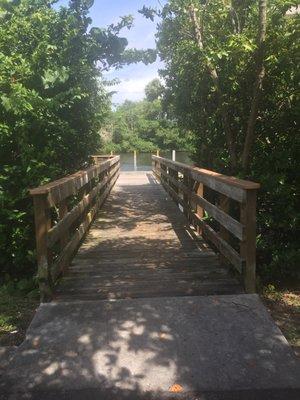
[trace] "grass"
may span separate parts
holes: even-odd
[[[3,287],[0,287],[0,346],[18,346],[24,340],[26,331],[34,315],[35,311],[39,304],[37,297],[27,296],[16,291],[11,293]],[[263,301],[269,310],[273,318],[295,351],[296,355],[300,357],[300,290],[277,289],[272,285],[268,285],[263,291],[261,296]]]
[[[25,296],[19,293],[10,294],[7,290],[0,288],[0,346],[18,346],[24,340],[26,331],[34,315],[36,309],[39,303],[38,299]]]
[[[276,288],[272,285],[268,285],[262,292],[262,299],[269,310],[273,318],[290,344],[293,348],[297,356],[300,357],[300,290],[284,289],[280,289]]]

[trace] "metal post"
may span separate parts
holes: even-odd
[[[137,153],[134,149],[134,171],[137,171]]]

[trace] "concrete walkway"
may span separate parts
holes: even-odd
[[[133,399],[204,399],[287,399],[300,399],[300,366],[287,342],[256,295],[229,295],[221,296],[162,298],[62,303],[54,303],[41,305],[29,329],[26,340],[20,347],[2,378],[0,390],[3,399],[37,399],[42,400],[53,399]]]

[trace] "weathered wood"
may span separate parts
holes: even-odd
[[[58,204],[63,200],[70,196],[77,194],[79,189],[88,183],[92,179],[97,178],[101,172],[106,171],[110,167],[119,162],[120,158],[119,156],[116,156],[110,159],[109,159],[98,165],[89,168],[83,171],[79,171],[76,173],[66,177],[39,187],[29,191],[32,196],[40,194],[44,194],[47,195],[48,207],[52,207]]]
[[[62,222],[65,217],[68,213],[68,207],[67,202],[68,201],[64,200],[63,201],[59,203],[58,210],[59,220]],[[62,234],[60,236],[60,246],[62,250],[66,245],[69,239],[69,232],[67,227]],[[48,232],[47,241],[48,243],[50,230]]]
[[[215,247],[219,250],[222,255],[226,257],[231,264],[242,274],[243,263],[243,259],[239,255],[225,240],[221,238],[217,232],[206,223],[202,219],[201,221],[195,213],[193,216],[196,224],[200,224],[205,237],[213,243]]]
[[[37,275],[41,298],[42,302],[48,301],[51,297],[52,293],[51,282],[51,278],[49,272],[47,240],[47,231],[51,225],[51,221],[47,205],[47,200],[45,195],[38,195],[33,198],[34,204],[35,227],[36,245],[36,254],[37,258],[38,270]]]
[[[241,206],[241,214],[240,218],[245,227],[245,240],[241,241],[240,252],[241,256],[245,261],[244,276],[245,288],[247,293],[255,293],[256,289],[256,196],[256,191],[247,191],[246,203]]]
[[[113,298],[142,297],[181,296],[243,292],[237,280],[229,274],[228,269],[221,266],[216,255],[189,226],[188,222],[177,206],[164,191],[150,172],[121,173],[114,191],[94,221],[90,230],[57,290],[55,300],[59,301],[84,299],[88,300]],[[177,200],[183,202],[174,189],[162,179],[162,183]]]
[[[113,158],[112,154],[110,155],[92,155],[90,156],[92,159],[95,165],[98,165],[103,162],[109,159]]]
[[[87,214],[83,221],[79,226],[73,235],[71,239],[62,251],[60,256],[56,262],[53,268],[53,276],[56,281],[59,275],[63,272],[64,268],[68,265],[79,245],[82,239],[87,232],[93,220],[99,209],[104,202],[111,190],[119,176],[115,176],[110,184],[106,188],[97,201],[95,205]]]
[[[191,167],[181,163],[172,161],[161,157],[152,156],[154,160],[162,162],[166,165],[184,174],[188,174],[196,181],[202,183],[210,188],[231,198],[239,202],[245,202],[245,190],[255,190],[259,189],[260,185],[254,182],[242,180],[237,178],[228,176],[204,169],[193,167]]]
[[[218,221],[223,226],[235,236],[239,239],[242,240],[244,236],[244,226],[239,222],[202,197],[192,191],[188,186],[190,181],[186,176],[183,183],[177,182],[173,177],[168,175],[164,170],[159,171],[164,177],[175,185],[182,190],[184,194],[183,198],[184,204],[188,205],[186,206],[187,211],[190,207],[190,200],[192,200],[198,205],[208,212],[208,214]]]
[[[230,200],[228,197],[221,194],[219,196],[219,200],[220,204],[219,205],[222,211],[226,214],[228,214],[230,210]],[[224,241],[228,243],[230,238],[229,232],[224,225],[221,224],[219,234],[220,236]],[[221,253],[220,258],[220,259],[222,263],[225,262],[223,255]]]
[[[204,187],[203,183],[199,183],[199,181],[196,186],[196,193],[198,197],[204,198]],[[198,204],[196,206],[196,214],[201,221],[204,216],[204,211],[203,207]],[[202,235],[202,229],[199,225],[198,230],[198,234]]]
[[[250,293],[255,292],[255,232],[256,210],[256,192],[259,187],[259,184],[221,175],[214,172],[188,166],[159,157],[153,156],[155,162],[154,169],[155,174],[160,177],[163,185],[175,201],[183,206],[185,214],[191,223],[192,220],[206,239],[206,236],[221,253],[221,260],[224,260],[223,256],[233,264],[244,276],[244,280],[246,291]],[[203,195],[203,186],[207,186],[219,193],[220,200],[218,205],[210,203]],[[229,215],[229,205],[230,199],[237,200],[240,204],[241,214],[239,222]],[[203,216],[203,209],[220,224],[220,229],[218,233],[202,220]],[[240,240],[240,255],[231,246],[229,242],[230,237],[228,233],[231,233]],[[174,171],[183,174],[183,183],[173,177]],[[198,206],[200,210],[200,216],[198,212]]]
[[[87,231],[100,206],[101,206],[118,178],[120,165],[119,155],[103,162],[99,165],[77,173],[63,179],[48,184],[30,191],[33,196],[36,230],[38,269],[38,276],[42,301],[48,300],[51,296],[51,287],[53,283],[64,270],[70,261]],[[57,205],[59,221],[55,226],[51,227],[50,209]],[[75,195],[79,198],[84,197],[68,213],[68,199],[71,195]],[[60,251],[54,265],[52,258],[52,249],[57,242],[60,242]]]
[[[90,193],[83,197],[83,199],[69,212],[65,215],[63,219],[50,229],[48,233],[47,244],[50,249],[65,233],[80,216],[87,211],[93,201],[103,187],[117,174],[119,168],[117,165],[111,172],[92,189]]]

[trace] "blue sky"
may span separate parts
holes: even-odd
[[[103,27],[118,21],[120,16],[132,14],[134,18],[134,26],[129,30],[125,29],[121,32],[121,36],[128,38],[128,48],[155,48],[155,36],[156,24],[144,18],[138,11],[143,5],[160,8],[160,3],[164,3],[164,0],[134,0],[94,0],[94,4],[90,10],[90,16],[93,21],[92,26],[96,26]],[[162,67],[162,63],[158,59],[154,64],[146,65],[141,63],[129,65],[124,67],[120,70],[112,70],[105,74],[106,79],[110,79],[119,78],[120,84],[108,89],[118,91],[113,97],[113,103],[117,104],[122,103],[125,99],[136,100],[141,100],[144,96],[144,89],[147,83],[158,76],[158,69]],[[66,5],[68,0],[62,0],[57,3]]]

